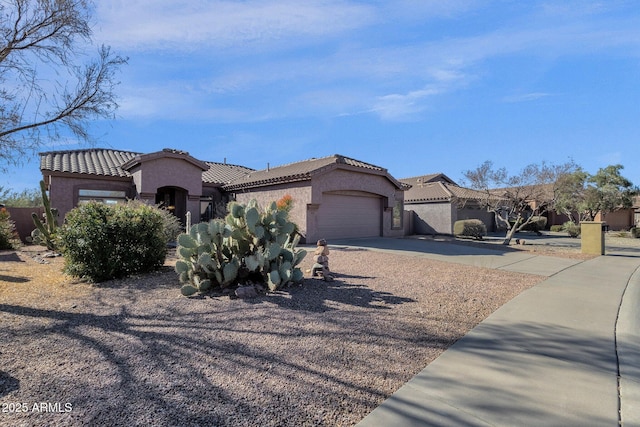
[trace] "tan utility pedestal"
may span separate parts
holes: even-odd
[[[604,222],[599,222],[585,221],[580,223],[581,227],[581,253],[588,254],[605,255],[605,251]]]

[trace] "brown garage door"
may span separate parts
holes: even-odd
[[[381,236],[381,216],[382,210],[380,197],[345,195],[324,193],[317,215],[319,237],[326,239]]]

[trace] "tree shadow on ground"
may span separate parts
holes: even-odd
[[[20,381],[12,376],[6,372],[0,370],[0,397],[3,397],[12,392],[20,388]]]
[[[25,262],[14,252],[9,252],[7,253],[0,253],[0,262]]]
[[[365,279],[372,278],[365,276],[357,276],[342,274],[334,275],[334,281],[327,281],[317,278],[305,279],[304,285],[290,287],[282,291],[274,293],[267,297],[262,297],[246,300],[250,303],[261,303],[265,301],[276,304],[285,309],[298,310],[322,313],[327,311],[340,310],[340,305],[386,310],[390,309],[394,306],[406,303],[417,302],[414,299],[396,296],[388,292],[375,291],[362,284],[354,284],[342,279],[352,278]]]
[[[0,340],[13,346],[33,347],[34,351],[25,350],[24,359],[6,362],[5,369],[18,378],[25,374],[25,364],[36,363],[44,357],[60,360],[60,372],[47,372],[38,377],[25,380],[32,388],[22,389],[16,381],[8,392],[10,398],[26,399],[21,393],[31,393],[30,399],[41,401],[71,401],[75,410],[63,418],[41,418],[43,424],[63,422],[67,425],[94,425],[98,423],[121,425],[153,424],[158,425],[299,425],[312,420],[319,406],[327,408],[353,402],[373,408],[385,395],[377,388],[365,382],[353,381],[351,375],[341,376],[345,369],[324,369],[305,361],[308,355],[299,353],[295,343],[306,336],[316,335],[347,343],[391,343],[395,347],[414,342],[420,337],[406,333],[400,321],[383,326],[370,322],[370,309],[351,316],[338,313],[327,318],[321,316],[326,299],[376,309],[375,303],[398,304],[411,301],[383,293],[377,294],[361,286],[350,287],[342,281],[330,282],[318,281],[311,286],[294,290],[291,298],[303,298],[299,292],[314,291],[305,296],[316,301],[292,311],[294,321],[278,314],[283,311],[268,304],[250,309],[240,304],[198,305],[199,309],[193,309],[193,301],[181,298],[148,313],[135,313],[135,298],[119,307],[105,307],[97,297],[94,308],[86,307],[80,312],[0,304],[0,316],[19,316],[18,326],[0,331]],[[274,385],[290,381],[294,377],[306,391],[326,389],[323,396],[331,396],[332,402],[308,403],[305,397]],[[276,353],[268,346],[254,345],[246,336],[252,334],[264,335],[291,343],[289,354]],[[227,381],[244,381],[247,395],[239,395],[228,390],[219,379],[227,369],[244,377]],[[451,337],[432,334],[430,344],[439,349],[451,344]],[[247,319],[257,319],[266,326],[264,330],[249,330],[244,326]],[[54,354],[50,354],[46,342],[64,339],[66,351],[57,346]],[[95,370],[101,372],[96,383],[91,372]],[[344,292],[346,287],[355,298],[352,302]],[[73,366],[73,370],[65,375],[63,366]],[[366,354],[352,353],[352,357],[370,357]],[[283,412],[283,404],[295,412]],[[290,398],[300,402],[291,407]],[[238,415],[228,419],[230,413]]]
[[[30,279],[23,277],[9,276],[0,274],[0,282],[5,281],[3,282],[16,283],[25,283],[30,281]]]

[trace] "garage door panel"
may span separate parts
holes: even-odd
[[[322,203],[318,211],[318,231],[320,236],[324,238],[374,237],[380,235],[381,221],[381,199],[376,197],[365,197],[329,194],[324,194]]]

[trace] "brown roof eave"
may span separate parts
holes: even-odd
[[[157,152],[145,154],[139,154],[134,157],[123,164],[122,164],[121,168],[127,172],[137,165],[149,161],[161,158],[171,158],[180,159],[188,162],[204,171],[208,170],[210,166],[204,162],[194,158],[186,152],[168,151],[163,150]]]
[[[405,199],[404,202],[406,204],[430,203],[441,202],[450,202],[453,200],[450,198],[421,198],[419,199]]]
[[[42,176],[60,177],[78,179],[92,179],[105,181],[111,181],[132,182],[132,176],[126,176],[104,175],[75,172],[68,172],[54,171],[45,169],[41,170]]]

